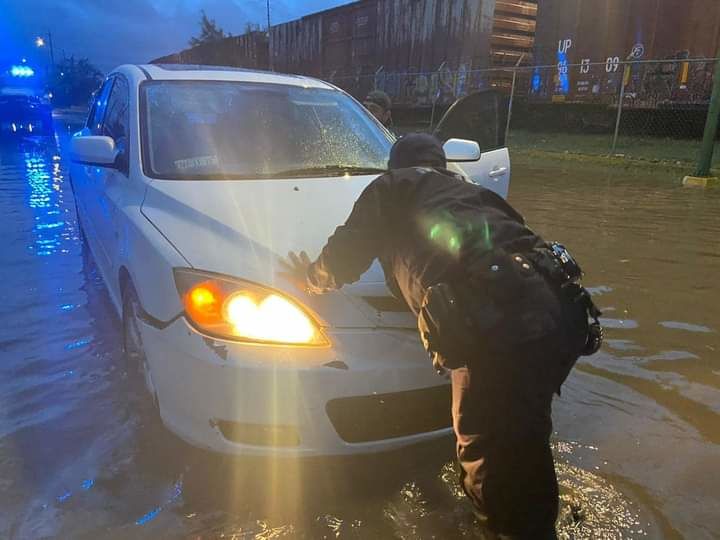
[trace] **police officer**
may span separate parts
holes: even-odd
[[[392,102],[388,94],[380,90],[372,90],[367,96],[363,102],[363,104],[387,129],[392,129]]]
[[[446,168],[445,153],[436,138],[425,134],[409,134],[397,141],[390,152],[389,171],[372,182],[361,195],[344,225],[338,227],[314,263],[303,253],[289,255],[288,271],[312,293],[324,293],[355,281],[367,270],[374,259],[379,257],[391,290],[398,291],[416,315],[422,338],[439,369],[451,369],[453,422],[461,471],[461,484],[482,522],[496,537],[541,540],[555,537],[555,522],[558,512],[558,488],[549,441],[551,430],[551,400],[580,354],[593,352],[600,339],[589,339],[588,312],[597,315],[586,291],[576,283],[578,275],[570,255],[559,246],[547,244],[526,226],[523,217],[495,193],[473,184]]]

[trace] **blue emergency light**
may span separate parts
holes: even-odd
[[[14,77],[25,78],[34,76],[35,72],[31,67],[22,65],[13,65],[10,70],[10,74]]]

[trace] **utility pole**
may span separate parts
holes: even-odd
[[[54,50],[52,38],[52,35],[50,31],[48,31],[48,42],[51,60],[51,64],[54,70],[55,67]]]
[[[42,48],[47,45],[49,47],[49,51],[51,62],[51,66],[54,70],[55,67],[54,50],[52,39],[52,35],[50,31],[48,31],[46,36],[47,38],[47,43],[42,36],[38,36],[35,40],[35,44],[38,48]]]
[[[707,186],[713,179],[710,178],[710,173],[720,117],[720,49],[717,55],[719,57],[715,65],[715,69],[713,81],[713,88],[706,121],[703,140],[695,176],[686,176],[682,183],[687,186]]]
[[[696,176],[701,177],[705,177],[709,176],[712,160],[720,115],[720,60],[718,60],[715,67],[713,86],[713,90],[708,112],[698,167],[696,171]]]
[[[268,50],[268,67],[270,71],[274,71],[273,62],[273,50],[271,40],[271,30],[270,7],[270,0],[266,0],[267,22],[267,28]]]

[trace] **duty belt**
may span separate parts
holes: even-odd
[[[588,290],[580,284],[583,273],[581,268],[569,252],[563,245],[553,242],[533,250],[525,256],[545,278],[551,285],[558,289],[564,297],[583,306],[588,315],[593,321],[588,327],[588,335],[585,347],[582,352],[583,356],[593,355],[601,346],[604,336],[604,332],[599,320],[602,313],[594,303]]]

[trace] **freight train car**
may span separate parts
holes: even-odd
[[[307,16],[301,19],[272,27],[270,33],[270,51],[274,69],[283,72],[312,75],[327,79],[359,96],[374,87],[385,89],[399,104],[409,105],[429,103],[440,86],[452,81],[454,88],[462,87],[468,77],[463,75],[475,69],[488,67],[490,62],[490,40],[493,28],[494,1],[486,0],[364,0]],[[461,74],[458,81],[455,71]],[[430,75],[435,72],[434,81]]]
[[[261,33],[229,38],[154,60],[153,63],[199,63],[257,68],[312,76],[332,81],[360,98],[373,88],[381,88],[391,95],[396,105],[413,107],[448,104],[466,93],[491,86],[507,87],[512,75],[507,71],[479,72],[488,68],[514,66],[521,59],[528,65],[531,60],[538,0],[361,0],[271,27],[265,55],[260,52],[263,44]]]
[[[537,1],[519,0],[496,0],[493,21],[493,29],[491,39],[491,62],[494,67],[507,66],[515,66],[522,58],[522,64],[531,64],[538,8]]]
[[[256,31],[251,31],[242,35],[228,37],[211,43],[207,43],[176,53],[152,60],[151,63],[160,64],[190,64],[223,65],[254,69],[268,69],[268,42],[266,32]]]
[[[542,0],[538,12],[535,39],[535,66],[555,66],[535,69],[530,86],[530,97],[539,100],[609,103],[616,101],[621,80],[624,80],[628,106],[653,107],[668,103],[701,103],[707,101],[711,89],[712,63],[687,61],[693,59],[714,57],[718,49],[720,25],[720,0]],[[637,63],[626,74],[622,63],[627,60],[643,61],[664,60],[668,62]]]

